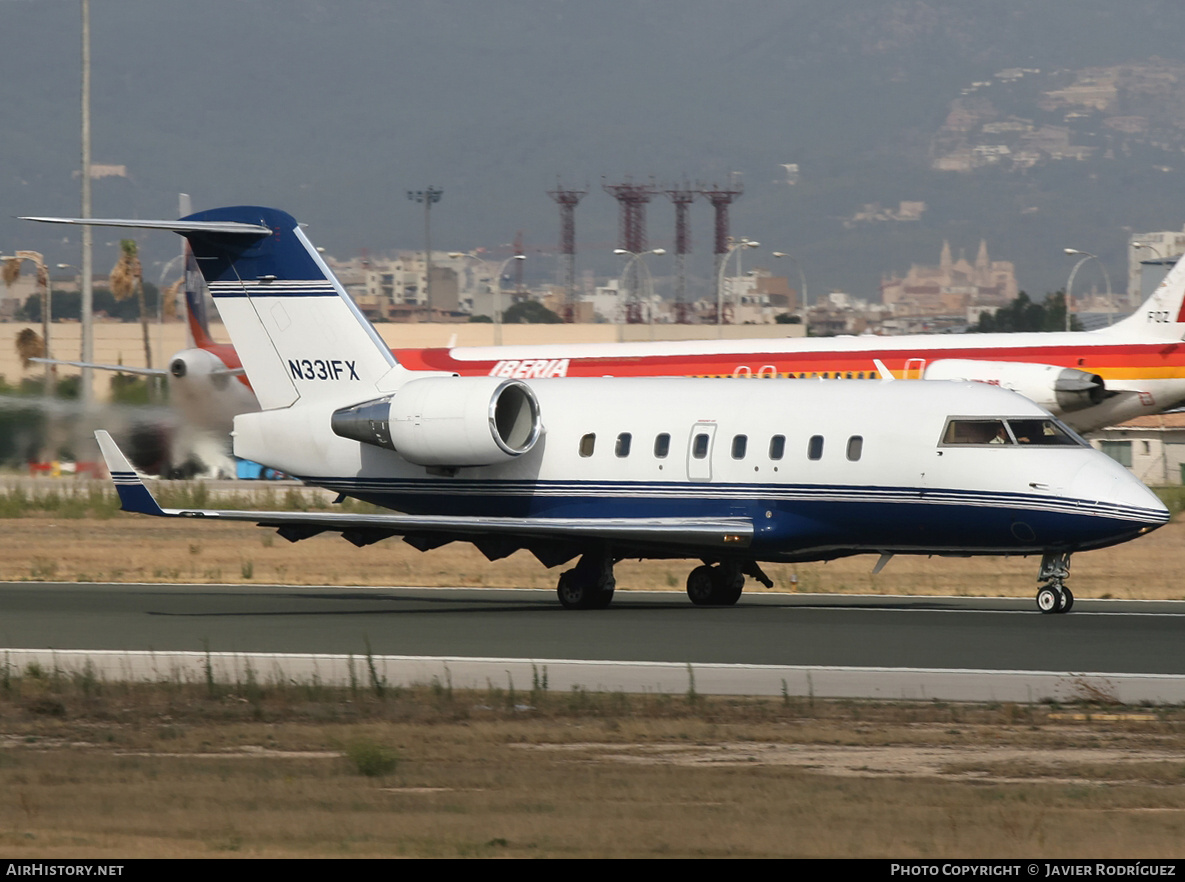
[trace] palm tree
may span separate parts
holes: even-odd
[[[10,287],[19,278],[21,262],[19,258],[13,257],[4,260],[3,271],[3,281],[6,287]]]
[[[22,361],[22,367],[27,369],[30,363],[30,359],[44,357],[45,353],[44,340],[31,328],[23,328],[16,337],[16,350]]]
[[[148,319],[143,284],[141,263],[138,257],[138,247],[135,240],[125,239],[120,242],[121,254],[109,277],[109,281],[113,295],[117,301],[122,301],[134,292],[137,296],[145,355],[145,367],[152,367],[148,327]]]

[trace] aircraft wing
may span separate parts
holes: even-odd
[[[746,518],[523,518],[430,516],[419,515],[294,512],[197,509],[162,509],[106,430],[94,433],[118,493],[122,510],[156,516],[245,521],[278,528],[283,536],[294,540],[324,532],[341,532],[360,545],[391,535],[427,535],[475,541],[483,537],[514,537],[545,540],[600,539],[623,542],[636,541],[699,548],[745,548],[751,544],[754,530],[752,521]]]
[[[169,372],[165,369],[126,366],[124,365],[111,365],[36,357],[31,357],[29,361],[42,364],[70,366],[118,372],[129,374],[147,376],[166,376]]]
[[[43,364],[69,366],[147,376],[169,376],[170,370],[163,368],[152,368],[121,365],[111,365],[87,362],[36,357],[31,357],[28,361]],[[245,375],[244,368],[229,368],[214,373],[237,377]]]

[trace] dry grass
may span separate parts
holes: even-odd
[[[717,699],[572,693],[450,693],[426,688],[376,695],[308,686],[257,686],[250,690],[171,684],[133,685],[25,676],[8,678],[0,692],[0,848],[9,858],[252,856],[573,857],[604,856],[1181,857],[1185,840],[1185,711],[1165,709],[1139,714],[1141,721],[1067,721],[1046,707]],[[358,745],[399,759],[385,774],[366,775],[350,759]]]
[[[467,586],[553,588],[559,570],[547,570],[525,551],[493,564],[465,542],[422,554],[396,539],[359,549],[336,536],[323,535],[291,545],[270,531],[249,525],[154,519],[120,513],[106,520],[34,517],[5,519],[0,534],[0,580],[195,582],[238,582],[345,585]],[[767,566],[776,590],[802,592],[1031,597],[1036,589],[1037,558],[954,558],[895,557],[878,576],[870,573],[876,557],[864,556],[827,563]],[[1185,520],[1180,519],[1140,540],[1104,550],[1079,554],[1074,559],[1070,583],[1078,598],[1185,599],[1185,584],[1179,574],[1185,544]],[[691,561],[623,561],[617,568],[618,589],[682,590]],[[751,579],[746,591],[762,589]]]

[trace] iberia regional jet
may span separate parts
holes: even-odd
[[[1087,332],[1056,332],[711,340],[639,343],[395,349],[397,360],[412,369],[522,379],[564,376],[672,376],[819,379],[831,380],[879,378],[971,380],[1000,386],[1023,394],[1082,432],[1167,410],[1185,401],[1185,259],[1181,260],[1134,314],[1108,328]]]

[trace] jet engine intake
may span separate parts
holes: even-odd
[[[185,380],[192,384],[206,382],[216,391],[225,390],[233,375],[218,357],[205,350],[195,348],[183,350],[175,354],[169,365],[170,376],[177,381]]]
[[[395,451],[410,462],[431,467],[485,466],[509,461],[531,450],[542,433],[540,409],[532,389],[520,381],[486,377],[430,377],[409,381],[397,393],[334,411],[330,423],[336,435]]]
[[[978,381],[1000,386],[1021,394],[1055,414],[1074,412],[1099,404],[1108,396],[1104,381],[1099,375],[1076,369],[1047,364],[987,361],[968,359],[941,359],[931,363],[924,372],[923,379]]]

